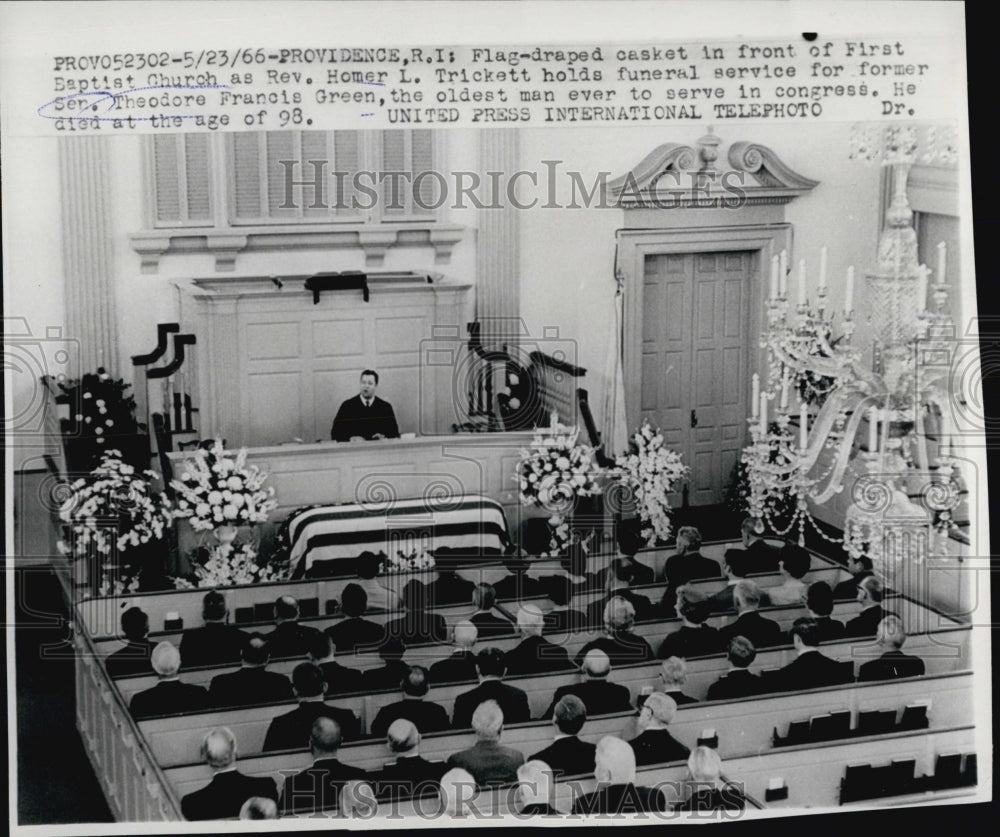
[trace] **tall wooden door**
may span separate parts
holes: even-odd
[[[641,355],[640,421],[645,418],[662,429],[667,445],[681,453],[690,470],[687,501],[692,505],[722,504],[745,438],[749,383],[748,374],[750,282],[753,263],[752,252],[687,253],[646,255],[644,267]],[[680,492],[671,498],[671,504],[681,504]]]

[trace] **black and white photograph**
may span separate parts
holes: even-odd
[[[2,132],[8,758],[10,832],[26,835],[448,827],[730,824],[808,814],[842,817],[878,809],[882,828],[921,806],[966,806],[992,801],[991,557],[980,323],[989,309],[977,295],[962,3],[404,3],[0,3],[0,125]]]

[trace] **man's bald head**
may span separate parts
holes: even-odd
[[[204,738],[201,747],[201,757],[210,766],[216,769],[220,769],[228,767],[234,763],[236,758],[236,744],[235,737],[230,729],[223,727],[211,730]]]
[[[478,639],[478,630],[475,624],[466,620],[457,623],[454,627],[454,644],[460,648],[471,649],[476,643]]]
[[[336,752],[342,741],[342,733],[340,725],[334,720],[325,716],[320,716],[313,722],[310,735],[310,747],[314,755],[321,754],[331,754]]]
[[[630,745],[622,739],[607,735],[598,742],[595,754],[595,777],[598,781],[613,784],[627,784],[634,782],[636,771],[636,764],[634,751]]]
[[[387,732],[387,741],[390,751],[397,754],[407,753],[417,748],[420,742],[420,734],[416,726],[410,721],[400,717],[390,725]]]
[[[544,616],[541,610],[534,604],[521,605],[517,615],[517,623],[520,633],[525,637],[542,635],[544,625]]]
[[[592,678],[606,678],[610,672],[611,668],[610,658],[605,651],[596,648],[588,651],[584,658],[582,669],[586,676]]]
[[[156,645],[151,655],[151,664],[154,671],[161,677],[167,678],[177,675],[181,664],[181,659],[179,651],[170,641],[162,641]]]

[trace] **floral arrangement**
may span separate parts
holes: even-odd
[[[174,517],[174,512],[168,499],[152,489],[152,483],[160,476],[151,470],[139,471],[122,461],[120,450],[108,450],[103,453],[101,461],[88,478],[77,479],[71,486],[72,493],[60,508],[59,517],[68,525],[72,540],[71,544],[59,543],[60,551],[78,558],[96,553],[111,558],[117,551],[125,565],[137,549],[163,540]],[[121,571],[114,580],[107,578],[107,571],[118,569],[112,564],[105,567],[100,586],[100,593],[130,592],[138,586],[138,574]]]
[[[667,539],[671,533],[670,507],[667,495],[674,489],[675,483],[688,473],[688,467],[682,464],[680,454],[665,447],[662,432],[644,420],[643,424],[630,438],[628,451],[616,458],[619,483],[634,491],[641,525],[641,535],[649,546]]]
[[[597,481],[600,470],[596,463],[594,448],[577,443],[578,432],[554,422],[545,433],[535,434],[530,451],[523,451],[518,476],[521,503],[540,507],[552,512],[549,522],[551,532],[548,556],[561,554],[571,541],[572,535],[566,517],[573,508],[578,497],[596,495],[601,491]]]
[[[225,451],[221,440],[217,438],[209,449],[198,449],[193,459],[185,462],[179,478],[170,483],[177,493],[177,516],[189,520],[194,531],[206,532],[225,526],[249,525],[266,522],[269,515],[277,506],[272,487],[263,487],[267,476],[257,466],[246,466],[247,451],[243,447],[234,458]]]
[[[223,542],[201,552],[208,553],[203,562],[196,563],[191,577],[174,579],[175,587],[180,589],[224,587],[285,580],[288,573],[282,573],[278,567],[272,564],[260,565],[257,561],[257,549],[252,543]]]
[[[388,575],[418,572],[434,569],[436,565],[434,557],[426,550],[420,550],[407,554],[397,550],[395,555],[386,556],[381,565],[381,574]]]

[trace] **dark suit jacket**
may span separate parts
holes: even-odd
[[[508,636],[516,633],[516,626],[510,621],[487,612],[480,612],[471,617],[470,621],[477,627],[478,639],[481,643],[485,639],[501,636]]]
[[[476,655],[469,651],[455,651],[450,657],[435,663],[430,668],[430,678],[433,683],[437,684],[449,682],[461,682],[477,679],[476,662]]]
[[[845,627],[843,623],[830,617],[821,617],[816,620],[818,625],[819,641],[822,642],[839,640],[845,637]]]
[[[684,658],[706,656],[719,653],[725,650],[718,630],[706,624],[696,627],[683,625],[677,630],[665,637],[657,653],[659,659],[667,659],[673,656]]]
[[[112,677],[119,677],[140,674],[152,674],[151,655],[156,645],[148,640],[143,640],[138,642],[128,641],[124,647],[107,656],[105,663],[108,674]]]
[[[190,629],[184,632],[179,648],[183,668],[240,663],[242,651],[247,641],[247,635],[242,631],[230,625],[219,623],[208,623],[202,627]]]
[[[679,707],[685,705],[699,702],[698,699],[685,694],[679,690],[673,691],[664,691],[663,693],[674,700],[676,705]]]
[[[780,549],[772,546],[762,539],[757,539],[744,552],[744,565],[746,574],[757,573],[775,573],[779,571]]]
[[[475,584],[449,571],[439,572],[439,577],[428,587],[427,600],[428,608],[438,607],[451,604],[461,604],[471,602],[472,594],[475,588]]]
[[[371,407],[365,407],[359,394],[342,403],[335,418],[331,431],[331,439],[342,442],[349,441],[351,437],[359,436],[371,440],[378,432],[389,438],[399,437],[399,431],[392,405],[374,395]]]
[[[218,675],[211,680],[209,691],[210,700],[213,706],[238,706],[267,703],[293,701],[295,697],[289,678],[281,674],[267,671],[263,668],[242,668],[235,672]]]
[[[530,674],[537,674],[574,668],[564,648],[550,642],[539,636],[532,636],[526,638],[517,646],[504,655],[507,676]]]
[[[201,711],[209,707],[209,697],[206,689],[197,685],[183,683],[177,680],[159,682],[154,687],[135,694],[131,699],[129,706],[132,717],[138,719],[152,716]]]
[[[881,605],[874,605],[866,608],[857,616],[847,621],[845,625],[845,637],[857,637],[874,636],[877,632],[879,622],[890,612],[885,610]]]
[[[724,647],[728,647],[729,641],[736,636],[743,636],[751,641],[756,649],[784,644],[787,640],[779,624],[755,611],[750,611],[741,615],[732,623],[720,629],[719,633]]]
[[[437,792],[439,780],[448,769],[447,763],[440,761],[431,762],[419,756],[399,756],[394,763],[387,763],[375,777],[374,788],[378,798],[406,798],[427,791]]]
[[[525,598],[545,595],[545,591],[538,580],[526,575],[509,574],[498,581],[493,585],[496,593],[497,599],[518,601]]]
[[[857,574],[852,576],[852,578],[837,584],[833,591],[835,600],[846,599],[855,599],[857,595],[857,584],[865,578],[875,574],[869,570],[863,570]]]
[[[543,717],[547,719],[552,718],[555,706],[563,696],[571,694],[579,698],[585,705],[588,717],[632,710],[631,695],[628,688],[620,684],[608,682],[604,680],[587,680],[580,683],[561,686],[555,691],[552,702]]]
[[[723,575],[722,570],[717,561],[705,557],[698,553],[690,553],[685,555],[676,554],[668,558],[664,565],[664,573],[669,589],[675,592],[677,588],[694,580],[718,578]]]
[[[589,651],[596,648],[604,651],[609,656],[612,666],[622,665],[630,663],[649,662],[655,660],[655,656],[651,648],[644,638],[629,632],[618,633],[613,637],[603,636],[591,641],[583,647],[574,660],[574,664],[578,667],[582,667],[584,658]]]
[[[547,803],[532,803],[525,806],[518,812],[520,816],[561,816],[564,814]]]
[[[707,700],[726,700],[754,696],[761,693],[763,687],[761,678],[745,669],[737,669],[729,672],[721,677],[714,683],[710,685],[707,694]]]
[[[334,624],[327,628],[326,632],[331,639],[338,654],[350,652],[360,647],[380,644],[384,640],[385,630],[383,625],[358,617],[350,617]]]
[[[362,679],[362,672],[356,669],[352,669],[333,661],[318,664],[323,672],[327,685],[327,695],[354,693],[363,691]]]
[[[730,611],[735,608],[734,597],[734,592],[735,582],[730,584],[708,597],[707,601],[710,609],[714,613]]]
[[[360,734],[359,723],[353,712],[318,701],[307,701],[299,704],[294,710],[274,718],[268,728],[262,750],[264,752],[279,750],[307,748],[310,743],[311,727],[318,717],[329,717],[339,724],[345,741],[358,738]]]
[[[183,816],[190,821],[230,818],[237,818],[245,801],[253,796],[261,796],[277,801],[278,795],[276,784],[270,777],[250,777],[233,770],[228,770],[216,774],[207,786],[184,797],[181,802]]]
[[[386,638],[394,637],[402,639],[406,646],[424,643],[448,643],[447,625],[443,616],[426,611],[408,612],[403,616],[390,621],[386,624],[385,634]]]
[[[587,615],[582,611],[565,608],[561,608],[549,612],[545,616],[545,631],[551,633],[584,631],[588,623]]]
[[[674,806],[674,810],[687,812],[704,813],[722,810],[744,810],[746,806],[746,800],[735,787],[728,786],[722,789],[714,788],[699,788],[685,801]]]
[[[594,772],[596,744],[583,741],[574,735],[561,738],[554,741],[551,745],[529,757],[527,761],[541,760],[549,766],[555,776],[563,775],[574,776],[583,774],[590,775]]]
[[[886,653],[879,658],[863,664],[859,668],[858,680],[862,682],[920,676],[925,673],[925,664],[919,657],[904,654],[900,651],[891,651]]]
[[[573,814],[620,814],[667,811],[668,807],[664,794],[659,788],[650,788],[630,784],[606,786],[575,800],[573,807]]]
[[[404,678],[408,675],[410,666],[402,661],[390,661],[381,667],[364,671],[362,682],[362,690],[370,692],[392,690],[398,690]]]
[[[283,789],[279,808],[282,813],[293,811],[319,811],[336,807],[339,802],[340,790],[346,782],[357,779],[364,780],[368,778],[366,771],[354,766],[344,764],[334,757],[315,761],[312,766],[288,778]]]
[[[290,621],[279,624],[271,633],[266,636],[269,646],[270,659],[294,657],[305,657],[307,653],[309,636],[321,633],[317,628]]]
[[[666,729],[647,730],[628,742],[632,747],[635,754],[637,766],[661,763],[688,759],[690,752],[689,748],[677,741]]]
[[[447,761],[448,768],[458,767],[467,770],[479,785],[494,784],[504,784],[515,781],[517,768],[525,762],[524,755],[520,751],[503,746],[497,742],[480,740],[468,749],[452,754]]]
[[[526,693],[521,689],[505,684],[498,680],[485,680],[477,687],[455,697],[452,727],[457,730],[470,728],[473,713],[480,703],[491,699],[497,701],[503,713],[505,726],[530,720],[530,711]]]
[[[853,671],[848,672],[847,667],[817,651],[809,651],[799,655],[796,659],[764,680],[764,688],[769,691],[793,691],[818,688],[846,683],[853,681]]]
[[[369,734],[378,737],[384,737],[390,725],[395,721],[401,718],[411,721],[422,735],[449,729],[450,725],[446,710],[440,704],[414,699],[404,699],[399,702],[382,707],[370,725]]]

